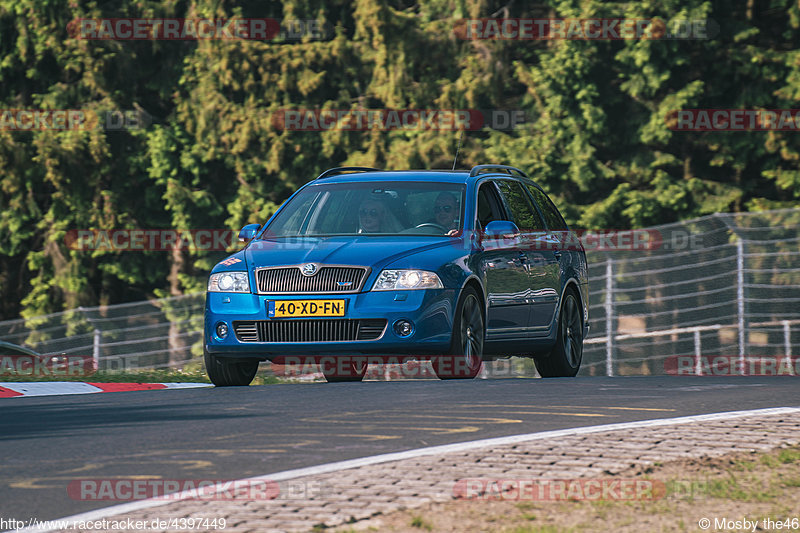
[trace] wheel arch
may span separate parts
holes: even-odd
[[[566,292],[571,289],[575,291],[582,306],[580,315],[581,321],[581,326],[585,327],[585,311],[588,303],[584,298],[584,296],[581,291],[579,282],[576,277],[572,277],[567,280],[562,289],[559,301],[558,310],[556,314],[557,320],[560,316],[563,303]]]
[[[486,328],[486,319],[488,315],[488,304],[484,288],[479,279],[476,275],[472,274],[464,282],[459,292],[459,299],[464,289],[468,287],[471,287],[476,290],[480,299],[483,304],[484,328]]]

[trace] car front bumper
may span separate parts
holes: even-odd
[[[362,354],[399,355],[434,355],[447,353],[451,343],[453,319],[458,293],[457,289],[427,289],[429,290],[373,291],[350,294],[326,294],[258,295],[250,293],[228,293],[210,292],[206,294],[204,336],[205,349],[212,355],[245,358],[271,359],[281,355]],[[325,300],[345,300],[345,319],[386,319],[386,326],[379,338],[372,340],[305,342],[246,342],[238,339],[234,328],[234,321],[287,321],[298,320],[291,318],[269,318],[268,313],[268,301]],[[393,324],[399,320],[408,320],[414,325],[411,335],[402,337],[394,331]],[[221,322],[227,325],[228,333],[224,339],[216,335],[216,327]]]

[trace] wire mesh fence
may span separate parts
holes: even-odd
[[[665,374],[670,356],[687,356],[707,359],[713,355],[743,359],[797,355],[800,335],[800,209],[788,209],[756,213],[719,214],[679,223],[650,228],[660,236],[660,245],[646,250],[597,250],[588,252],[590,287],[590,321],[592,330],[584,348],[583,375],[636,375]]]
[[[742,360],[766,357],[796,357],[800,350],[800,208],[753,213],[721,214],[647,229],[656,240],[639,249],[624,246],[588,247],[590,290],[589,314],[591,329],[585,344],[581,375],[661,375],[670,372],[671,357],[683,356],[697,360],[711,356],[733,357]],[[199,293],[157,300],[78,309],[32,318],[0,322],[0,340],[28,346],[41,353],[93,354],[100,369],[181,368],[201,362],[204,294]],[[534,366],[520,361],[510,374],[530,375]]]
[[[92,355],[100,370],[125,370],[141,368],[181,368],[193,361],[198,362],[202,355],[202,348],[204,293],[197,293],[182,296],[116,305],[78,308],[69,311],[31,318],[0,322],[0,339],[16,344],[24,344],[42,354]]]

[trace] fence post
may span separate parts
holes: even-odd
[[[606,347],[606,375],[610,377],[614,376],[613,367],[613,361],[615,338],[613,323],[614,317],[614,288],[613,265],[613,260],[609,257],[606,262],[605,312],[606,324],[606,334],[607,338]]]
[[[701,357],[702,359],[701,340],[701,334],[699,329],[694,329],[694,342],[695,364],[695,374],[699,376],[703,375]]]
[[[98,329],[94,329],[93,344],[93,356],[94,368],[99,371],[100,349],[101,331]]]
[[[789,320],[782,320],[783,327],[784,341],[785,363],[790,372],[790,373],[794,374],[794,370],[792,365],[791,354],[791,324]]]
[[[744,374],[746,346],[745,315],[744,284],[744,244],[743,240],[740,236],[737,240],[737,304],[739,355],[739,360],[740,372]]]

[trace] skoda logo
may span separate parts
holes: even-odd
[[[301,271],[304,276],[313,276],[317,271],[317,267],[316,265],[312,263],[307,263],[309,264],[306,264],[301,267]]]

